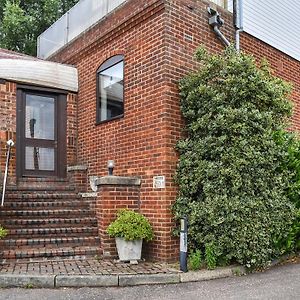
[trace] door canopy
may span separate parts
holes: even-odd
[[[46,61],[29,56],[6,50],[0,48],[0,79],[4,79],[27,84],[60,89],[74,92],[78,92],[78,73],[76,68],[72,66]]]

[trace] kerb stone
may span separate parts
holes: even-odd
[[[55,287],[95,287],[114,286],[118,286],[118,276],[116,275],[94,275],[90,276],[88,275],[75,275],[69,276],[61,275],[57,275],[56,278]]]
[[[4,275],[0,275],[0,287],[4,288],[5,287],[20,287],[35,288],[39,287],[48,288],[53,288],[54,286],[55,277],[54,275],[50,276],[46,275],[21,275],[15,274],[17,275],[2,274]]]
[[[151,274],[147,275],[119,275],[119,286],[131,286],[136,285],[155,284],[162,284],[179,283],[180,279],[179,274]]]

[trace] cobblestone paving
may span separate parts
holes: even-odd
[[[80,258],[76,259],[64,259],[56,260],[34,261],[5,261],[5,260],[0,263],[0,275],[8,274],[49,275],[57,275],[61,274],[68,275],[106,275],[129,274],[148,274],[175,273],[179,271],[176,268],[169,265],[159,263],[141,262],[137,265],[133,265],[129,263],[122,263],[117,261],[107,260],[100,260],[88,258]]]

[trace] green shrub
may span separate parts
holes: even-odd
[[[148,220],[144,216],[139,213],[129,210],[123,209],[118,211],[117,215],[117,219],[109,225],[107,229],[107,233],[112,237],[121,237],[127,240],[131,240],[144,239],[148,241],[152,240],[154,236],[152,228]]]
[[[295,251],[300,250],[300,141],[298,137],[293,133],[281,130],[274,133],[274,137],[275,141],[285,149],[286,155],[280,166],[281,170],[287,170],[291,172],[291,175],[287,189],[288,198],[296,206],[297,212],[297,216],[292,225],[289,232],[282,239],[278,241],[278,246],[281,254],[290,253]]]
[[[8,230],[3,228],[0,224],[0,239],[5,237],[8,233]]]
[[[188,269],[193,270],[199,270],[202,264],[202,258],[201,251],[199,249],[195,249],[197,250],[191,252],[188,257]]]
[[[180,85],[181,109],[186,122],[186,138],[180,141],[177,146],[180,156],[177,172],[175,178],[179,186],[179,193],[174,208],[176,219],[186,214],[189,218],[189,240],[193,248],[207,252],[207,257],[216,257],[216,262],[238,262],[249,268],[260,267],[265,265],[278,254],[276,242],[287,235],[296,216],[295,205],[289,201],[286,190],[293,172],[280,167],[286,156],[283,146],[274,141],[274,132],[286,128],[287,119],[291,114],[291,103],[287,100],[291,87],[280,79],[273,76],[265,63],[258,69],[253,57],[242,53],[238,55],[232,48],[219,55],[209,55],[201,48],[196,54],[200,64],[200,69],[182,80]],[[211,254],[211,247],[205,245],[213,245],[213,256]]]
[[[211,270],[216,268],[217,264],[217,260],[216,251],[215,247],[213,243],[209,243],[205,245],[205,260],[207,267],[207,268]]]

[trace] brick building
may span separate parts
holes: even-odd
[[[42,63],[53,64],[62,68],[75,68],[62,71],[65,77],[49,72],[50,80],[44,82],[24,81],[24,77],[11,78],[0,72],[1,125],[0,129],[1,149],[1,169],[3,174],[5,155],[5,142],[10,137],[16,138],[16,154],[12,158],[10,182],[7,203],[26,209],[25,205],[18,202],[18,191],[26,191],[28,200],[42,193],[62,200],[55,209],[40,196],[36,210],[47,207],[46,212],[47,218],[55,217],[52,222],[41,221],[42,214],[29,226],[34,231],[24,231],[29,237],[22,236],[21,224],[4,221],[16,215],[9,207],[2,223],[16,231],[15,237],[9,237],[8,247],[19,242],[19,250],[4,252],[7,257],[51,256],[89,254],[96,254],[88,249],[100,248],[100,254],[115,255],[114,242],[106,236],[105,229],[114,217],[117,208],[128,207],[138,210],[148,217],[155,231],[155,240],[145,247],[145,254],[154,260],[173,261],[178,257],[178,239],[171,234],[175,226],[171,211],[176,195],[176,186],[173,179],[178,157],[174,147],[182,133],[182,120],[179,105],[178,81],[197,66],[193,55],[199,45],[203,45],[211,52],[219,52],[225,47],[209,25],[207,8],[210,4],[221,13],[226,24],[220,29],[230,42],[234,42],[235,30],[232,24],[232,13],[208,1],[186,0],[130,0],[125,1],[110,1],[116,5],[108,9],[109,13],[90,23],[66,43],[47,52],[41,35],[39,47],[41,57],[47,58],[48,62],[31,58],[39,70],[43,68]],[[276,74],[294,85],[292,97],[295,104],[292,128],[299,131],[300,65],[299,58],[247,32],[242,32],[240,36],[241,50],[254,55],[258,60],[264,57],[268,59]],[[41,96],[48,99],[48,112],[42,119],[52,111],[56,123],[50,129],[48,120],[42,130],[55,132],[43,138],[31,134],[36,123],[26,116],[26,94]],[[29,246],[30,232],[34,232],[35,226],[41,224],[58,239],[52,245],[46,237],[42,242],[37,234],[38,251]],[[118,186],[106,176],[108,159],[115,162],[114,175],[132,178],[131,184]],[[72,193],[72,202],[65,210],[64,195],[58,196],[59,191],[68,195]],[[98,195],[92,193],[90,183],[98,176]],[[78,227],[81,218],[93,219],[93,225]],[[63,221],[67,232],[55,230]],[[70,221],[69,213],[77,217],[77,221]],[[95,231],[95,216],[98,223],[98,235]],[[77,9],[81,8],[85,1],[79,1]],[[39,160],[35,160],[37,147],[39,151]],[[222,4],[228,1],[212,1]],[[46,148],[44,155],[40,148]],[[49,166],[49,156],[53,163]],[[43,106],[39,113],[45,112]],[[56,104],[51,108],[51,101]]]

